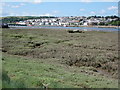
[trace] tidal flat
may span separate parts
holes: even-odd
[[[68,30],[64,29],[49,29],[45,28],[47,29],[2,29],[2,65],[4,70],[3,71],[3,76],[6,75],[3,79],[3,88],[118,88],[118,59],[119,61],[118,52],[118,33],[117,31],[113,32],[99,31],[84,31],[84,33],[69,33]]]

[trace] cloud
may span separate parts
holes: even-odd
[[[9,4],[9,7],[14,8],[18,8],[23,6],[27,4],[21,3],[18,5],[12,5],[10,6]]]
[[[43,1],[46,2],[118,2],[120,0],[43,0],[42,1]],[[37,2],[41,2],[41,1],[41,0],[7,0],[1,0],[1,2],[35,2],[33,1]]]
[[[10,7],[10,5],[6,3],[3,2],[1,3],[0,4],[2,7]]]
[[[22,6],[27,5],[25,3],[21,3],[20,6]]]
[[[81,2],[92,2],[92,0],[81,0]]]
[[[107,2],[114,2],[118,0],[102,0],[100,1]]]
[[[21,6],[17,5],[15,5],[10,7],[14,8],[19,8]]]
[[[112,7],[108,7],[108,10],[114,10],[119,8],[115,6],[110,6]]]
[[[33,2],[34,4],[38,4],[42,2],[42,0],[34,0]]]
[[[0,6],[5,7],[6,7],[10,8],[8,7],[13,8],[18,8],[23,6],[27,4],[23,3],[21,3],[17,5],[11,5],[7,3],[2,3],[4,2],[0,3]]]
[[[49,13],[47,13],[45,14],[39,15],[42,16],[55,16]]]
[[[80,11],[85,11],[85,9],[80,9]]]
[[[5,3],[1,2],[3,3],[0,3],[0,6],[5,6]]]
[[[97,14],[93,11],[91,11],[90,14]]]

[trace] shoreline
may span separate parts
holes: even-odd
[[[108,26],[96,25],[84,25],[78,26],[80,25],[76,26],[72,25],[68,25],[64,26],[60,25],[56,26],[58,25],[32,25],[36,27],[38,26],[41,27],[90,27],[103,28],[120,28],[120,26]],[[25,25],[28,26],[30,25]],[[9,27],[10,27],[10,26],[9,25]],[[14,26],[13,25],[13,27],[14,27]],[[15,27],[16,27],[16,26],[15,25]]]
[[[120,28],[120,26],[66,26],[69,27],[91,27],[104,28]]]
[[[47,28],[48,29],[50,28],[50,29],[72,29],[73,30],[73,29],[79,29],[79,30],[83,30],[83,31],[118,31],[118,28],[114,28],[114,26],[107,26],[107,27],[104,27],[104,26],[98,27],[98,26],[84,26],[84,27],[83,26],[82,27],[62,27],[62,26],[27,26],[27,27],[26,26],[13,26],[13,27],[10,27],[10,29],[40,29],[40,28]],[[84,27],[86,27],[85,29]],[[111,27],[111,28],[108,28]],[[83,27],[83,28],[82,27]]]
[[[95,26],[93,27],[104,28],[120,28],[119,26]]]
[[[8,29],[12,29],[17,30],[15,29],[20,30],[24,30],[22,29],[27,30],[25,29],[34,30],[39,30],[37,29],[42,30],[74,30],[72,29],[60,28],[46,28],[42,27],[44,28],[6,28]],[[96,30],[90,29],[92,30],[83,30],[81,31],[88,32],[117,32],[119,31],[115,31],[113,30],[114,31],[108,30]],[[4,28],[3,29],[4,31]]]

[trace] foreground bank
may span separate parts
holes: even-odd
[[[90,31],[86,31],[83,33],[68,33],[67,30],[55,29],[3,29],[3,49],[2,47],[3,55],[2,61],[3,63],[3,67],[8,73],[9,78],[10,77],[11,81],[20,81],[22,86],[27,87],[55,88],[64,88],[62,87],[69,88],[103,88],[117,88],[118,86],[118,82],[117,84],[118,78],[118,72],[117,74],[118,66],[117,68],[118,64],[117,65],[118,59],[118,33],[116,32],[104,32]],[[5,84],[4,87],[6,87]],[[17,85],[13,86],[14,87]]]

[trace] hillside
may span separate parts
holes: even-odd
[[[56,18],[53,16],[49,16],[51,17],[47,16],[38,16],[40,17],[36,16],[15,16],[17,17],[13,16],[9,16],[7,17],[2,17],[1,19],[3,23],[12,23],[20,21],[22,21],[30,19],[34,19],[47,18]]]

